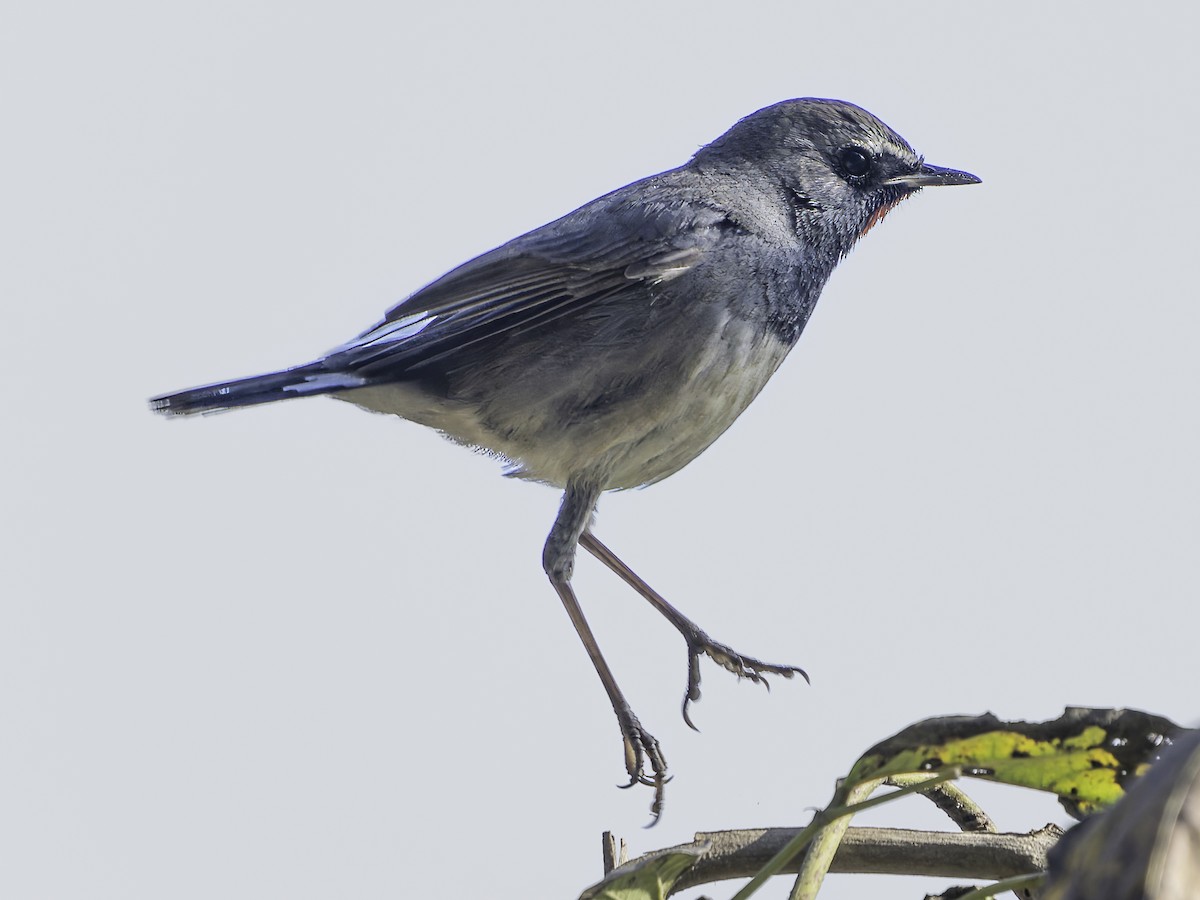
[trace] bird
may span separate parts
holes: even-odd
[[[668,769],[659,741],[642,725],[622,692],[581,609],[571,581],[578,548],[586,550],[641,595],[679,631],[687,645],[687,678],[682,713],[690,727],[689,704],[700,698],[700,659],[706,657],[740,678],[766,684],[768,676],[809,678],[800,667],[767,663],[717,642],[654,590],[594,535],[594,515],[602,493],[649,486],[677,472],[709,447],[744,411],[795,346],[831,273],[852,248],[901,201],[927,187],[977,184],[981,179],[964,171],[927,164],[897,132],[859,106],[840,100],[801,98],[775,103],[746,116],[680,166],[617,189],[455,268],[389,309],[381,321],[312,362],[279,371],[156,396],[149,402],[155,413],[184,416],[322,394],[427,426],[458,443],[500,457],[508,475],[561,489],[563,499],[542,550],[542,564],[603,684],[619,724],[628,784],[652,787],[651,824],[660,818]]]

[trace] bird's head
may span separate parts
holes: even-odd
[[[841,256],[900,201],[924,187],[976,184],[981,180],[970,173],[927,164],[900,135],[864,109],[843,101],[806,98],[781,102],[749,115],[695,155],[693,164],[699,168],[728,170],[765,179],[793,211],[796,230],[814,244],[830,244]]]

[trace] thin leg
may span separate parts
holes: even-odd
[[[620,689],[583,614],[570,582],[577,545],[593,514],[600,492],[598,485],[572,481],[565,492],[559,514],[549,535],[543,552],[543,565],[552,584],[559,596],[600,678],[617,717],[624,745],[625,766],[631,782],[625,787],[641,784],[654,787],[655,795],[651,808],[653,823],[661,815],[667,767],[657,739],[642,727]],[[650,764],[651,775],[647,776],[644,770],[646,761]]]
[[[689,704],[700,699],[700,655],[705,655],[735,675],[769,687],[765,675],[772,674],[787,678],[799,673],[808,682],[808,675],[799,667],[769,664],[736,652],[726,645],[713,641],[702,629],[663,598],[589,531],[585,530],[579,535],[578,543],[620,577],[648,601],[681,633],[687,643],[688,659],[688,680],[681,713],[689,727],[698,730],[690,718]]]

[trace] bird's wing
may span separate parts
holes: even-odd
[[[382,322],[328,354],[325,365],[372,379],[399,377],[481,341],[509,332],[540,328],[557,319],[588,310],[641,281],[662,282],[678,276],[697,264],[729,223],[721,212],[705,207],[640,203],[614,204],[603,199],[460,266],[389,310]]]

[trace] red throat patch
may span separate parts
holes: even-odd
[[[874,227],[885,218],[885,217],[900,201],[897,199],[883,205],[872,214],[860,233],[859,238],[863,237]]]

